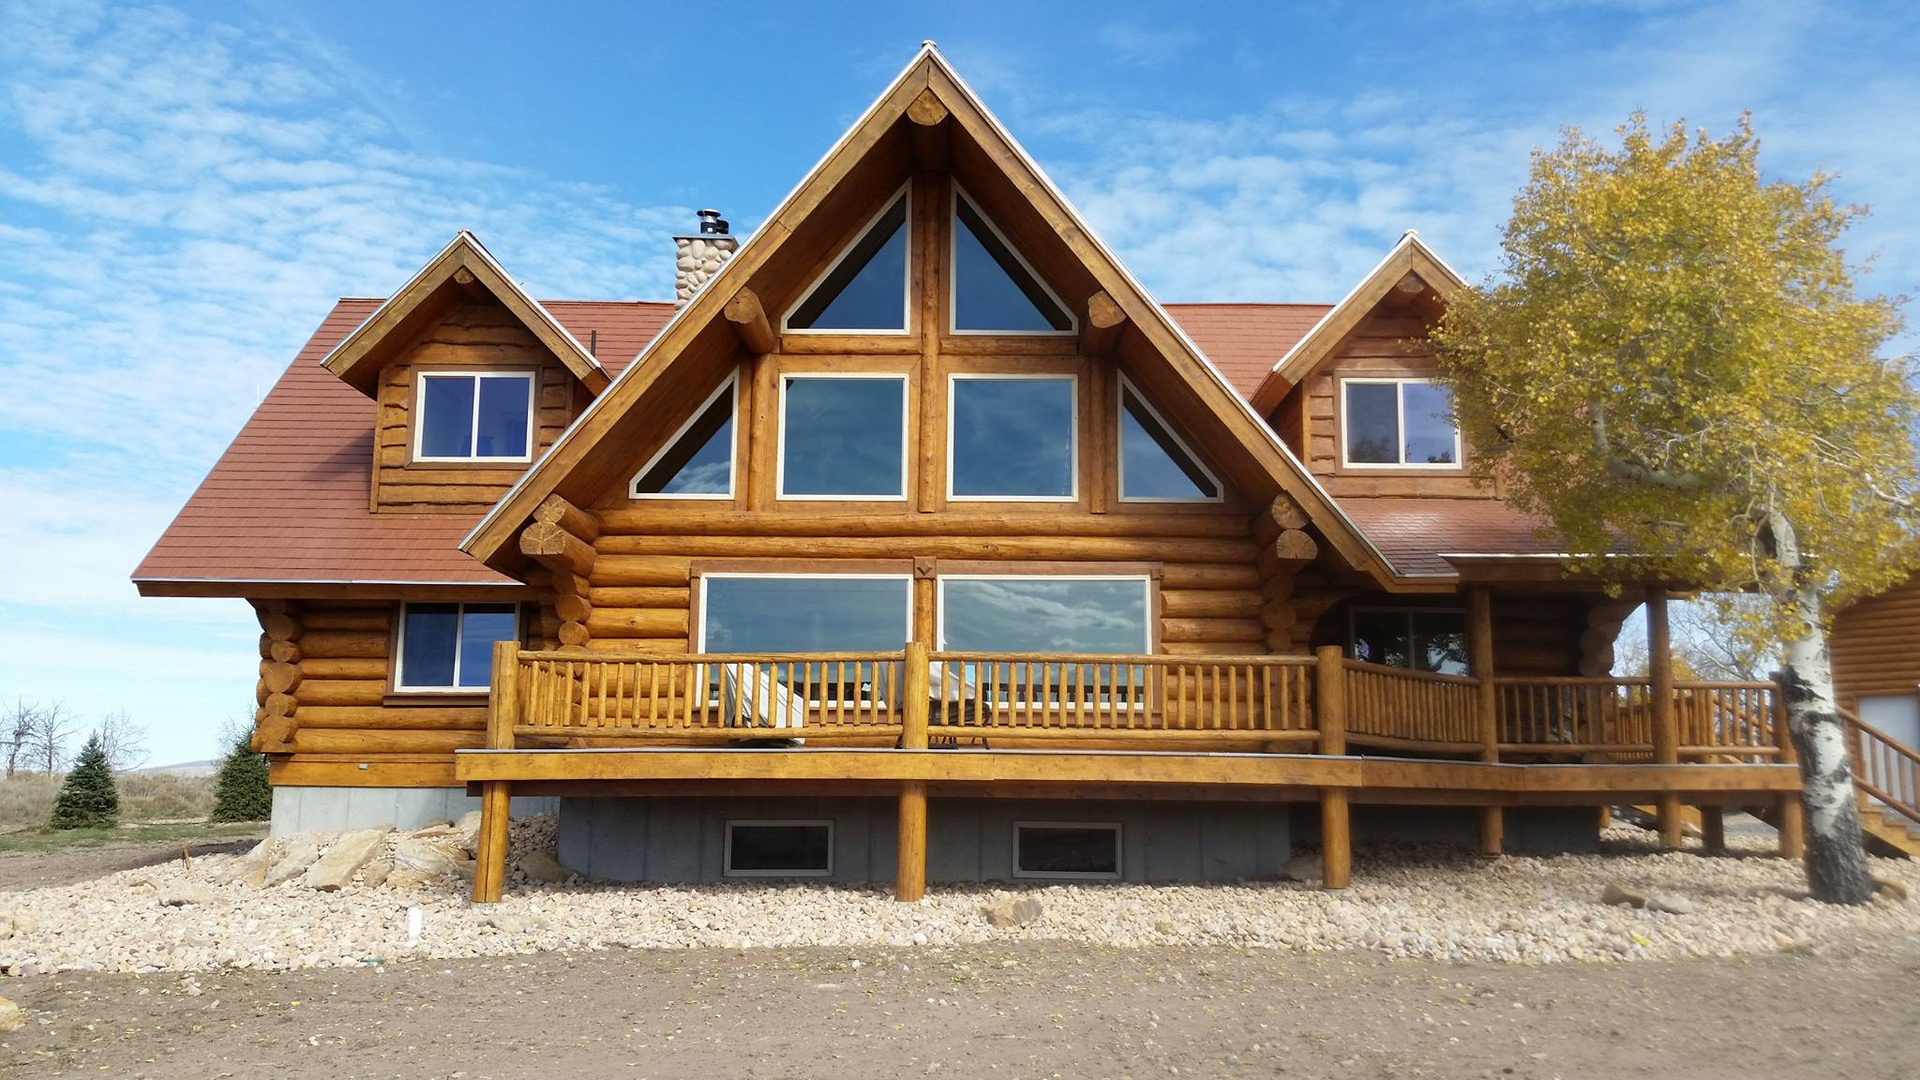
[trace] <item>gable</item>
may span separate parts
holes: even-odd
[[[519,566],[514,536],[549,495],[590,503],[632,475],[637,447],[657,448],[732,371],[749,371],[745,392],[755,413],[777,407],[768,353],[811,355],[848,370],[874,370],[873,347],[851,336],[819,334],[798,342],[773,332],[774,313],[784,314],[845,250],[904,179],[912,178],[914,228],[933,232],[945,222],[947,184],[961,184],[1009,245],[1073,316],[1078,331],[1055,344],[990,335],[965,341],[949,333],[940,298],[949,269],[924,246],[910,267],[909,333],[929,354],[1029,356],[1065,366],[1096,361],[1134,383],[1234,493],[1254,507],[1283,496],[1298,503],[1344,562],[1389,582],[1389,569],[1264,423],[1081,222],[1068,204],[931,48],[925,50],[627,372],[602,395],[463,543],[463,548],[496,568]],[[939,508],[933,469],[921,468],[907,500],[921,512]],[[922,422],[942,406],[935,380],[920,379],[910,387]],[[1097,408],[1118,407],[1106,396]]]

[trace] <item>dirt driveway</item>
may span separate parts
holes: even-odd
[[[1920,1066],[1920,942],[1886,942],[1828,955],[1527,968],[1196,949],[1103,950],[1061,945],[961,949],[608,952],[273,974],[238,972],[192,976],[59,975],[0,981],[0,991],[29,1009],[27,1028],[0,1037],[0,1076],[364,1078],[829,1077],[838,1080],[909,1077],[1462,1077],[1913,1078]]]
[[[182,844],[179,840],[131,841],[82,847],[53,847],[42,850],[0,851],[0,891],[24,890],[63,885],[105,876],[117,872],[179,860],[182,856]],[[258,835],[232,839],[190,842],[188,848],[194,856],[247,850],[259,841]]]

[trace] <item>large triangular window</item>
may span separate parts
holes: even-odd
[[[909,196],[905,189],[874,218],[787,315],[784,324],[789,331],[844,332],[905,332],[908,327]]]
[[[955,333],[994,333],[1045,334],[1075,332],[1075,319],[994,226],[956,185],[953,199],[952,258],[952,320]]]
[[[735,425],[737,378],[730,378],[694,414],[632,480],[629,494],[634,498],[732,499],[734,492],[735,456]]]
[[[1221,501],[1222,485],[1159,414],[1123,376],[1120,381],[1119,495],[1122,501],[1146,502]]]

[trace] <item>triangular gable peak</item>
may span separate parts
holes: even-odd
[[[1430,319],[1437,319],[1446,297],[1466,283],[1412,231],[1407,231],[1378,265],[1367,275],[1276,363],[1252,398],[1253,407],[1265,416],[1283,402],[1288,392],[1337,353],[1342,345],[1367,316],[1384,305],[1395,304],[1419,311]]]
[[[930,229],[934,218],[955,212],[947,193],[958,185],[997,235],[1071,315],[1075,329],[1064,347],[1086,357],[1109,357],[1171,424],[1194,438],[1229,487],[1257,505],[1284,495],[1299,505],[1345,563],[1393,587],[1392,570],[1266,425],[1094,235],[1060,193],[931,47],[926,47],[752,236],[462,543],[463,549],[499,569],[522,566],[514,537],[551,495],[584,502],[630,480],[634,446],[657,446],[663,433],[677,428],[745,359],[794,345],[781,320],[867,230],[904,184],[910,193],[909,228]],[[908,335],[951,332],[937,298],[950,283],[951,263],[925,256],[910,266]],[[820,335],[807,349],[859,358],[860,335]],[[974,348],[991,356],[995,339],[982,339]],[[778,407],[761,395],[745,409]]]
[[[453,306],[478,298],[489,298],[509,311],[594,394],[609,386],[609,375],[595,357],[544,308],[513,280],[470,231],[461,230],[434,258],[321,360],[322,365],[342,380],[373,397],[380,369],[420,331],[434,323]]]

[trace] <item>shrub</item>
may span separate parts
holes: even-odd
[[[118,796],[108,758],[98,733],[90,736],[73,768],[68,774],[55,801],[50,823],[53,828],[64,829],[111,826],[116,823],[119,809]]]
[[[215,822],[260,821],[270,818],[272,801],[268,778],[268,766],[265,756],[251,750],[251,731],[242,731],[237,736],[221,766],[215,784],[215,805],[210,819]]]

